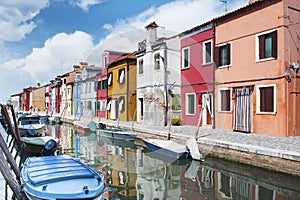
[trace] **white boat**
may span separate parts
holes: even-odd
[[[132,141],[137,137],[137,133],[132,131],[128,131],[120,129],[114,128],[106,128],[102,129],[98,129],[97,132],[100,138],[101,136],[113,139],[125,140]]]
[[[27,158],[22,167],[20,177],[23,190],[29,200],[47,200],[62,199],[60,200],[69,199],[78,199],[76,200],[85,199],[104,199],[103,194],[105,185],[103,175],[98,173],[90,167],[68,155],[60,155],[54,156],[31,157]]]
[[[47,142],[50,140],[54,140],[57,144],[58,143],[59,139],[51,136],[41,136],[39,137],[21,137],[21,141],[22,141],[24,145],[23,144],[24,149],[26,152],[27,153],[33,154],[40,155],[42,150]]]
[[[49,123],[54,124],[60,124],[61,122],[61,120],[59,116],[52,116],[48,118]]]
[[[21,138],[23,136],[40,136],[45,134],[45,124],[42,123],[40,119],[40,116],[36,115],[26,115],[18,118],[18,126]]]
[[[164,155],[167,156],[171,157],[175,159],[179,159],[186,158],[189,156],[189,152],[186,146],[175,142],[170,140],[152,139],[144,138],[143,140],[146,146],[151,150]]]

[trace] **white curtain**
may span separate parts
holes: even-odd
[[[235,104],[233,112],[233,130],[238,131],[247,132],[251,132],[251,125],[252,101],[252,88],[248,87],[244,87],[242,88],[236,88],[235,91]]]

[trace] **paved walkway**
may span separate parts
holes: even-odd
[[[256,154],[269,156],[286,159],[300,162],[300,136],[288,137],[280,137],[268,136],[260,134],[250,134],[239,132],[228,131],[220,130],[209,128],[200,128],[198,134],[198,143],[202,144],[206,144],[212,146],[216,146],[239,151]],[[189,126],[185,125],[181,126],[162,127],[158,127],[142,124],[136,122],[110,121],[112,120],[101,119],[100,122],[105,123],[111,126],[118,126],[121,128],[133,129],[134,131],[158,135],[161,136],[167,136],[170,129],[171,138],[181,139],[186,140],[190,138],[195,137],[196,130],[196,126]],[[99,124],[99,119],[95,117],[94,121]],[[80,120],[87,121],[85,120],[91,121],[91,118],[86,119],[82,118]]]

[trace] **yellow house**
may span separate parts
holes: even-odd
[[[113,120],[119,119],[121,121],[136,121],[136,114],[135,116],[136,109],[136,61],[135,52],[134,52],[121,57],[117,60],[113,62],[108,65],[108,70],[107,74],[108,80],[108,89],[107,112],[107,118]]]

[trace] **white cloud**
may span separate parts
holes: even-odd
[[[47,40],[42,48],[37,48],[33,49],[32,53],[24,59],[13,60],[6,62],[0,66],[1,73],[0,80],[0,85],[6,85],[6,83],[11,83],[5,90],[16,93],[21,92],[23,88],[36,85],[36,83],[40,83],[44,84],[49,83],[49,81],[57,76],[70,71],[75,63],[76,64],[84,59],[93,47],[92,37],[86,33],[77,31],[71,34],[60,33]]]
[[[98,64],[102,63],[99,57],[104,50],[124,51],[127,52],[137,48],[139,42],[146,38],[146,35],[144,27],[154,20],[162,28],[158,29],[160,36],[167,36],[174,35],[192,28],[213,19],[215,17],[225,14],[224,4],[218,0],[178,0],[163,5],[159,7],[152,7],[137,15],[122,19],[117,20],[114,24],[106,24],[102,27],[110,31],[109,35],[101,40],[92,52],[87,58],[89,62]],[[249,0],[238,0],[229,2],[227,6],[229,12],[247,4]]]
[[[111,0],[74,0],[70,2],[72,3],[72,4],[77,6],[82,9],[86,12],[88,12],[89,11],[89,7],[99,4],[109,1]],[[66,1],[69,2],[71,1]]]
[[[36,26],[32,20],[38,13],[39,15],[40,10],[48,6],[49,2],[48,0],[38,0],[40,1],[32,0],[6,0],[0,2],[0,31],[0,42],[7,41],[19,41],[23,39],[25,35],[31,32]]]

